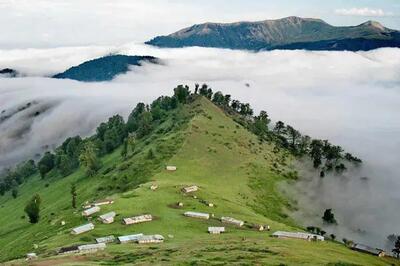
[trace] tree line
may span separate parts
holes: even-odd
[[[53,176],[60,176],[64,177],[70,175],[81,166],[85,168],[87,176],[94,176],[101,167],[101,157],[112,152],[123,144],[121,154],[123,157],[127,156],[128,150],[134,151],[136,139],[140,139],[150,134],[155,126],[164,121],[170,110],[176,109],[179,105],[186,104],[190,99],[191,94],[188,86],[179,85],[174,90],[173,96],[161,96],[148,105],[141,102],[136,105],[129,115],[126,122],[122,116],[118,115],[114,115],[97,127],[94,135],[83,139],[79,136],[71,137],[67,138],[64,142],[53,151],[47,151],[43,155],[37,162],[30,160],[21,163],[11,169],[6,169],[0,177],[0,195],[4,195],[7,191],[11,191],[14,198],[18,196],[18,186],[25,182],[27,179],[38,172],[43,179]]]

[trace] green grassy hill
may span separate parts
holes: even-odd
[[[86,177],[82,169],[64,178],[53,177],[42,179],[37,175],[21,186],[18,197],[14,200],[9,194],[0,198],[0,260],[15,265],[26,263],[21,258],[28,252],[38,252],[39,258],[34,265],[116,265],[135,264],[229,265],[233,264],[296,265],[387,265],[396,261],[355,252],[336,242],[310,242],[298,240],[285,240],[272,238],[271,233],[277,230],[302,230],[284,213],[292,208],[291,203],[279,194],[276,188],[277,183],[290,177],[292,157],[287,152],[275,150],[273,144],[261,141],[204,97],[197,97],[194,102],[180,107],[175,111],[150,135],[140,141],[137,145],[138,152],[123,160],[118,150],[102,158],[103,164],[99,174],[91,178]],[[160,234],[165,237],[164,243],[147,245],[129,244],[109,244],[103,252],[81,255],[56,255],[59,247],[82,243],[92,243],[94,238],[112,234],[116,236],[135,233]],[[77,183],[79,203],[109,197],[115,200],[114,204],[101,207],[100,214],[113,210],[118,214],[113,224],[102,224],[93,218],[96,227],[93,231],[76,236],[69,235],[70,229],[88,221],[80,215],[81,209],[75,210],[71,208],[70,185],[73,181]],[[209,225],[221,225],[217,217],[230,216],[255,224],[267,224],[271,226],[271,232],[260,232],[248,227],[238,228],[226,226],[227,232],[220,235],[211,235],[206,232]],[[40,223],[33,225],[28,223],[23,210],[26,203],[35,192],[42,196],[43,206]],[[134,225],[121,225],[121,218],[150,212],[155,217],[155,221]],[[214,214],[214,218],[207,221],[184,217],[184,211],[198,211]],[[199,191],[188,196],[179,191],[186,185],[199,185]],[[177,165],[177,172],[167,172],[164,165]],[[154,150],[155,158],[148,159],[148,149]],[[215,207],[207,207],[201,200],[212,202]],[[159,185],[155,192],[149,188],[154,184]],[[176,202],[182,202],[185,206],[178,208]],[[60,225],[62,220],[66,222],[65,226]],[[125,192],[119,192],[122,186]]]

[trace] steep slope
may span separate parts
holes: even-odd
[[[129,70],[129,66],[140,66],[143,62],[148,61],[146,62],[156,63],[157,61],[155,57],[147,56],[138,56],[116,55],[107,56],[91,60],[83,63],[77,66],[69,68],[65,72],[54,75],[53,78],[64,79],[71,79],[81,81],[91,82],[100,81],[105,81],[112,80],[116,75],[125,73]]]
[[[357,26],[341,27],[337,27],[330,25],[319,19],[314,19],[294,17],[288,17],[283,19],[254,22],[220,23],[206,23],[192,26],[167,36],[159,36],[145,43],[161,47],[177,47],[194,46],[211,47],[235,49],[258,50],[287,49],[332,50],[349,50],[353,51],[362,50],[368,50],[380,47],[400,47],[400,32],[383,27],[379,22],[369,21]]]
[[[35,265],[63,264],[67,265],[164,264],[239,264],[334,265],[340,261],[345,265],[383,265],[393,261],[354,252],[337,243],[328,241],[324,243],[275,239],[270,237],[271,232],[261,232],[247,227],[239,228],[227,225],[227,233],[220,235],[207,235],[207,226],[221,224],[217,219],[197,220],[182,216],[184,211],[198,211],[216,214],[215,218],[227,215],[253,223],[270,225],[272,230],[300,230],[285,214],[285,209],[292,207],[276,190],[276,183],[289,178],[284,174],[291,171],[290,162],[293,158],[283,151],[276,151],[271,143],[261,142],[257,137],[235,122],[221,110],[205,98],[199,96],[195,101],[182,107],[172,115],[150,136],[137,145],[140,152],[123,161],[118,150],[104,159],[102,174],[92,178],[85,178],[81,170],[61,180],[48,181],[37,178],[24,185],[19,198],[0,198],[0,232],[1,260],[16,257],[33,250],[33,244],[37,244],[40,258]],[[93,220],[96,225],[95,230],[79,236],[71,236],[68,229],[87,221],[70,208],[69,182],[78,181],[78,198],[81,203],[111,194],[116,203],[102,207],[101,214],[112,210],[118,213],[115,223],[106,225]],[[105,251],[93,254],[60,256],[53,256],[59,247],[73,244],[93,242],[94,238],[111,234],[121,235],[134,233],[161,234],[166,238],[164,243],[144,246],[133,244],[109,244]],[[25,219],[21,219],[23,205],[34,191],[43,195],[46,208],[40,224],[28,225]],[[148,212],[157,218],[152,222],[128,226],[121,225],[120,218]],[[130,187],[125,193],[114,193],[110,186],[117,186],[120,182],[142,183],[137,187]],[[180,192],[181,187],[197,184],[200,188],[195,197]],[[145,164],[150,164],[146,173],[129,171],[138,166],[141,170]],[[178,166],[176,172],[168,172],[163,169],[165,164]],[[155,159],[149,159],[146,155],[151,147],[155,152]],[[214,203],[214,207],[206,206],[201,200]],[[183,207],[177,208],[176,202],[183,202]],[[154,191],[149,188],[155,184],[159,187]],[[60,225],[61,220],[67,221],[65,226]],[[24,262],[14,260],[15,265]]]

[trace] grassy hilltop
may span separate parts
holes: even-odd
[[[34,261],[34,265],[113,265],[138,264],[228,265],[232,264],[295,265],[386,265],[397,262],[387,258],[380,258],[355,252],[338,243],[330,241],[320,242],[275,239],[270,236],[275,230],[302,231],[285,213],[293,207],[288,200],[282,197],[275,187],[278,182],[293,178],[291,164],[293,157],[283,149],[277,150],[271,142],[263,141],[236,122],[222,110],[204,97],[198,95],[195,100],[176,109],[147,136],[136,143],[136,153],[129,153],[125,160],[121,155],[121,147],[101,158],[103,166],[95,176],[88,178],[82,168],[63,178],[52,176],[43,179],[37,174],[19,187],[19,196],[14,199],[9,193],[0,198],[0,261],[15,260],[5,265],[17,265],[26,263],[20,259],[28,252],[37,252],[40,258]],[[162,234],[165,238],[164,243],[147,245],[129,244],[109,244],[104,251],[92,254],[55,256],[59,247],[82,243],[92,243],[94,238],[112,234],[116,236],[133,233]],[[107,225],[93,219],[96,226],[93,231],[76,236],[69,235],[70,229],[88,221],[80,215],[81,209],[74,210],[71,206],[70,183],[76,183],[79,204],[109,196],[115,200],[114,204],[101,207],[100,214],[113,210],[118,214],[114,223]],[[247,227],[239,228],[225,225],[228,232],[220,235],[207,234],[207,226],[221,224],[217,219],[203,220],[188,218],[181,215],[186,211],[200,211],[214,214],[216,218],[223,216],[231,216],[250,223],[271,225],[271,232],[260,232]],[[43,201],[40,223],[32,225],[28,223],[23,210],[26,203],[34,193],[39,193]],[[156,219],[151,222],[134,225],[121,225],[121,218],[146,213],[152,214]],[[198,185],[201,190],[191,195],[185,195],[179,190],[185,185]],[[177,172],[164,171],[165,165],[177,165]],[[207,207],[201,200],[212,202],[215,207]],[[175,207],[177,202],[183,202],[184,206],[180,208]],[[154,184],[159,186],[154,192],[149,188]],[[154,156],[149,157],[150,148]],[[66,221],[64,226],[59,222]]]

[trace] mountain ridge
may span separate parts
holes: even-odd
[[[218,23],[208,22],[201,24],[196,24],[178,31],[169,35],[156,37],[145,43],[160,47],[183,47],[192,46],[239,49],[260,51],[258,50],[291,49],[284,46],[305,43],[309,45],[303,49],[318,50],[341,50],[344,45],[334,46],[323,46],[320,42],[342,42],[346,39],[348,50],[356,51],[359,50],[368,50],[386,46],[400,47],[400,32],[385,27],[377,21],[368,21],[355,26],[333,26],[320,19],[308,18],[303,18],[293,16],[280,19],[258,21],[252,22],[248,21],[227,23]],[[362,38],[367,44],[362,45],[358,42],[350,43],[354,40]],[[319,42],[319,45],[311,45]]]

